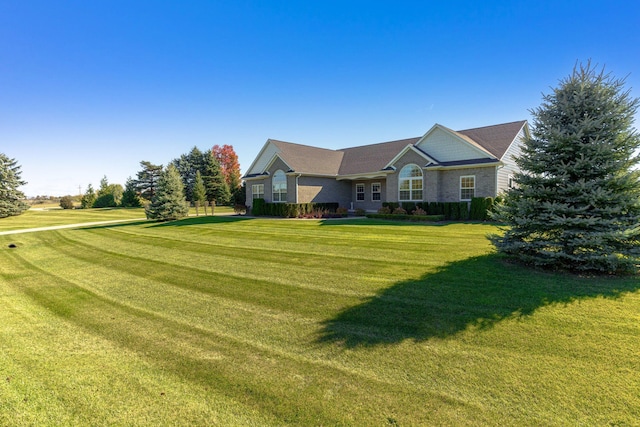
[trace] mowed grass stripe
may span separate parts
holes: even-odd
[[[219,297],[235,299],[264,307],[286,311],[293,311],[309,317],[330,315],[330,307],[347,305],[354,300],[348,297],[336,295],[330,300],[326,297],[326,293],[320,290],[256,279],[248,280],[244,277],[240,277],[183,264],[168,252],[162,259],[148,259],[128,253],[113,252],[73,240],[72,236],[63,232],[50,232],[41,234],[41,240],[57,251],[73,258],[80,259],[88,265],[98,265],[107,272],[120,272],[166,284]],[[344,303],[339,303],[341,297]]]
[[[185,227],[181,225],[164,225],[146,228],[145,232],[168,228],[172,229],[185,228],[181,235],[203,237],[212,234],[226,243],[231,243],[235,240],[242,240],[250,243],[249,247],[268,247],[285,248],[292,245],[299,246],[301,252],[305,253],[306,248],[313,249],[315,244],[325,245],[329,244],[333,247],[346,249],[349,253],[357,254],[358,250],[373,249],[369,255],[379,256],[381,247],[390,251],[403,251],[408,254],[418,250],[429,249],[429,241],[437,241],[440,248],[445,249],[459,247],[461,243],[471,245],[482,243],[483,249],[488,248],[488,242],[468,238],[477,234],[476,228],[490,232],[495,231],[495,227],[479,224],[472,225],[450,224],[441,226],[406,224],[389,221],[382,223],[367,219],[351,220],[329,220],[325,221],[260,219],[248,220],[213,218],[206,223]],[[449,228],[457,228],[460,234],[452,234]],[[375,226],[375,232],[371,233],[371,226]],[[402,262],[403,258],[398,256],[398,261]]]
[[[200,264],[204,268],[214,268],[219,271],[225,268],[232,270],[238,275],[255,278],[257,274],[274,281],[285,280],[289,283],[316,277],[328,291],[339,292],[347,290],[350,282],[357,279],[367,280],[384,279],[386,270],[396,272],[398,267],[389,265],[384,258],[379,260],[364,257],[361,251],[355,250],[353,255],[335,251],[332,245],[316,246],[314,253],[298,250],[300,245],[290,244],[285,248],[266,247],[262,248],[244,246],[245,242],[234,239],[228,243],[221,239],[216,239],[208,242],[188,240],[184,237],[148,236],[137,233],[131,229],[125,230],[118,228],[91,232],[99,234],[102,240],[110,240],[109,247],[117,247],[119,251],[126,251],[128,247],[138,245],[137,250],[149,257],[155,253],[154,248],[161,248],[169,250],[174,254],[189,254],[193,256],[202,255]],[[85,242],[96,242],[95,237],[76,234],[73,238]],[[282,274],[293,266],[298,274],[294,276]],[[199,265],[198,259],[193,259],[193,265]],[[335,267],[327,271],[327,264]],[[410,265],[401,261],[400,265]],[[362,274],[367,270],[371,274]],[[202,264],[208,261],[207,265]]]
[[[48,277],[47,272],[32,265],[23,265],[47,282],[56,282],[55,286],[41,286],[22,283],[20,291],[63,319],[117,344],[163,369],[197,384],[211,386],[243,405],[249,405],[285,423],[303,424],[341,424],[345,419],[354,422],[366,418],[383,420],[388,413],[417,414],[425,408],[424,403],[416,401],[398,409],[392,402],[402,395],[415,395],[416,390],[367,378],[319,363],[285,357],[276,352],[243,343],[167,319],[145,311],[118,304],[55,276]],[[435,404],[453,404],[455,399],[429,391],[422,396],[428,407]],[[284,367],[283,375],[272,375],[280,366]],[[345,379],[354,374],[358,379]],[[353,402],[358,402],[359,406],[353,406]],[[194,354],[194,347],[200,350]]]

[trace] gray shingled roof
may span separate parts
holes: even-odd
[[[497,125],[489,126],[458,131],[457,132],[470,138],[490,153],[499,159],[501,159],[511,144],[526,121],[518,121]]]
[[[420,138],[418,137],[363,146],[349,148],[338,150],[344,153],[342,164],[339,170],[339,175],[346,175],[357,174],[380,171],[401,151],[408,145],[412,145],[418,142]]]
[[[414,145],[422,138],[420,137],[399,140],[335,150],[321,148],[270,139],[280,150],[279,156],[295,171],[307,174],[330,175],[349,175],[376,172],[381,170],[399,153],[408,145]],[[470,139],[497,159],[483,159],[487,161],[496,161],[502,157],[511,144],[526,121],[518,121],[509,123],[457,131],[463,139]]]
[[[334,175],[338,174],[343,157],[343,153],[339,151],[275,140],[271,139],[270,141],[277,146],[280,150],[279,156],[295,171],[311,174]]]

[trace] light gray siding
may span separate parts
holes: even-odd
[[[440,162],[444,162],[460,160],[469,160],[478,158],[482,156],[487,156],[481,150],[473,146],[459,137],[447,131],[437,125],[430,132],[425,139],[422,140],[416,145],[425,152],[432,156]]]
[[[499,194],[507,190],[509,177],[513,175],[520,170],[515,162],[514,158],[521,155],[522,142],[525,137],[525,132],[523,127],[512,144],[510,146],[503,156],[502,161],[505,165],[498,171],[497,182],[497,193]]]

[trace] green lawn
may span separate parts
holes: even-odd
[[[506,263],[493,252],[485,236],[496,227],[480,224],[418,225],[367,220],[280,220],[233,217],[194,217],[173,223],[136,223],[0,236],[0,425],[427,425],[637,425],[640,414],[640,278],[583,278],[534,272]]]
[[[28,210],[19,216],[0,218],[0,232],[5,231],[21,229],[55,226],[71,224],[92,222],[137,219],[145,219],[145,213],[143,208],[107,208],[85,209],[64,210],[60,208],[43,208],[35,207]],[[232,214],[234,209],[225,206],[215,207],[215,214]],[[190,215],[196,215],[195,207],[190,209]],[[203,208],[199,208],[198,214],[204,216]],[[209,207],[206,212],[210,213]]]

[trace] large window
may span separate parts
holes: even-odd
[[[272,198],[273,202],[287,202],[287,182],[285,173],[281,170],[277,170],[274,174],[272,180]]]
[[[466,201],[471,200],[475,195],[475,176],[462,176],[460,179],[460,201]]]
[[[362,183],[357,183],[356,186],[356,201],[364,201],[365,199],[365,185]]]
[[[379,183],[372,183],[371,185],[372,197],[372,201],[380,201],[381,199],[381,184]]]
[[[422,170],[417,165],[411,164],[412,165],[407,165],[402,168],[399,175],[399,201],[422,201],[423,197],[423,177]]]
[[[251,188],[252,195],[252,199],[263,198],[264,198],[264,184],[253,184]]]

